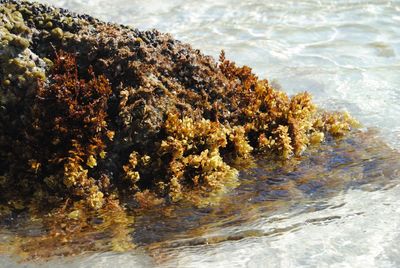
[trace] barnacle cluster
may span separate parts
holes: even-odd
[[[79,218],[81,222],[88,222],[90,213],[106,215],[109,207],[124,209],[122,204],[133,204],[138,207],[148,207],[182,201],[202,206],[211,202],[219,194],[237,185],[238,172],[232,163],[237,159],[248,159],[257,153],[272,160],[285,159],[300,155],[309,145],[323,142],[325,137],[343,136],[355,126],[355,122],[347,113],[322,111],[313,104],[309,93],[300,93],[292,97],[273,87],[267,80],[259,79],[248,66],[240,67],[227,59],[222,51],[219,62],[159,31],[141,31],[129,27],[105,23],[85,15],[78,15],[44,5],[13,0],[0,0],[0,203],[2,214],[27,211],[32,215],[39,215],[41,211],[51,211],[53,223],[72,222]],[[71,232],[64,231],[65,235],[50,231],[50,234],[66,239]],[[114,217],[105,217],[107,223]],[[121,220],[128,226],[129,220]],[[66,225],[63,230],[72,230]]]

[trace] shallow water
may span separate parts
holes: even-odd
[[[328,155],[319,159],[317,151],[313,161],[297,165],[297,169],[273,166],[259,160],[257,168],[248,168],[241,173],[242,185],[223,200],[223,208],[199,209],[181,207],[171,216],[142,215],[136,223],[137,233],[133,238],[140,247],[127,253],[106,253],[86,254],[81,257],[57,258],[46,264],[49,267],[65,266],[74,267],[277,267],[400,267],[400,183],[398,155],[373,138],[364,139],[372,143],[359,152],[340,151],[340,146],[336,147],[338,155]],[[310,91],[319,105],[328,109],[343,109],[349,111],[366,127],[375,127],[380,130],[378,136],[396,150],[400,150],[400,25],[400,1],[287,1],[283,4],[276,1],[203,0],[199,1],[85,0],[42,1],[76,11],[88,13],[105,20],[134,26],[143,29],[156,28],[163,32],[168,32],[208,54],[215,56],[224,48],[228,57],[239,63],[251,66],[260,76],[277,81],[287,92]],[[309,175],[315,171],[312,182],[295,187],[288,182],[291,176],[300,177],[301,171]],[[272,167],[278,184],[288,186],[274,189],[266,179]],[[6,266],[35,266],[35,264],[17,264],[15,260],[6,258],[0,264]],[[259,177],[259,183],[250,182],[255,176]],[[316,166],[325,168],[322,172]]]

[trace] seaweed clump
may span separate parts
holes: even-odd
[[[51,211],[53,223],[61,223],[63,219],[80,218],[83,223],[104,214],[111,207],[119,207],[123,212],[125,205],[133,209],[182,202],[203,206],[216,201],[221,193],[237,185],[238,172],[233,165],[235,159],[248,159],[257,154],[275,161],[300,156],[310,145],[322,143],[326,137],[342,137],[356,125],[354,120],[345,113],[324,111],[316,107],[308,93],[304,92],[291,97],[274,87],[265,79],[259,79],[248,66],[239,67],[222,53],[219,62],[159,31],[141,31],[129,27],[105,23],[85,15],[77,15],[64,10],[39,4],[9,0],[0,0],[0,51],[0,79],[0,201],[3,214],[27,212],[31,215],[43,215],[44,211]],[[98,215],[85,218],[78,215]],[[51,226],[51,219],[44,225]]]
[[[86,81],[79,78],[75,58],[70,55],[60,52],[56,59],[50,76],[48,85],[43,84],[39,87],[37,95],[33,105],[34,125],[34,134],[30,136],[37,137],[34,145],[40,145],[36,155],[41,159],[30,159],[29,162],[37,166],[36,173],[42,165],[51,170],[42,175],[47,186],[58,191],[64,191],[56,188],[61,185],[65,186],[71,196],[87,201],[90,207],[99,208],[103,207],[103,192],[108,192],[109,183],[106,174],[97,174],[101,179],[101,183],[96,183],[95,179],[91,177],[91,169],[97,165],[96,159],[105,157],[106,142],[111,140],[114,134],[108,128],[106,120],[107,116],[107,101],[111,94],[111,88],[107,79],[103,75],[95,76],[92,69],[88,70],[87,76],[91,77]],[[51,177],[43,177],[48,174]]]

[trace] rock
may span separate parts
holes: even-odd
[[[301,93],[290,98],[283,92],[272,87],[267,80],[258,79],[247,66],[239,67],[225,58],[223,51],[218,62],[185,44],[155,30],[145,31],[103,22],[86,15],[77,15],[64,10],[39,4],[9,0],[0,0],[0,28],[1,102],[4,110],[0,115],[0,159],[1,163],[0,176],[7,178],[2,185],[2,203],[14,198],[17,189],[22,203],[32,202],[37,191],[45,193],[41,198],[51,195],[53,200],[62,200],[68,197],[85,202],[89,208],[97,209],[102,207],[109,197],[134,196],[137,192],[150,191],[166,201],[193,200],[193,195],[205,198],[224,189],[236,179],[238,171],[228,164],[227,159],[250,156],[256,153],[264,153],[272,158],[289,158],[302,153],[310,143],[322,142],[325,135],[341,136],[351,129],[354,122],[347,114],[325,112],[318,110],[307,93]]]
[[[56,251],[62,254],[75,254],[83,249],[93,250],[93,243],[99,230],[116,238],[110,243],[118,250],[132,247],[129,236],[133,219],[123,208],[128,207],[136,212],[186,201],[200,207],[219,201],[219,196],[238,185],[238,168],[256,156],[277,163],[287,160],[291,169],[291,159],[297,158],[304,162],[302,177],[297,179],[305,182],[308,190],[321,172],[336,174],[323,160],[336,158],[334,139],[347,136],[358,124],[346,113],[325,111],[316,107],[308,93],[301,93],[290,97],[265,79],[260,79],[246,66],[241,67],[226,59],[224,52],[218,61],[165,34],[155,31],[141,31],[130,27],[103,22],[86,15],[82,15],[36,3],[12,0],[0,0],[0,209],[2,216],[25,212],[33,219],[39,218],[46,231],[44,235],[15,242],[24,252],[32,252],[32,257],[45,255],[60,244],[74,248]],[[371,152],[366,138],[350,138],[339,153],[348,154],[355,159],[366,159],[365,155]],[[287,180],[271,180],[270,187],[291,192],[297,182],[289,181],[289,175]],[[313,170],[308,168],[307,163],[317,163],[320,168]],[[351,180],[353,175],[347,174],[346,179]]]

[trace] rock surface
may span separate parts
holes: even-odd
[[[91,211],[121,211],[121,204],[133,203],[138,208],[184,201],[203,206],[213,201],[220,194],[237,184],[237,171],[233,164],[236,159],[249,159],[256,154],[274,161],[299,156],[311,145],[320,144],[326,138],[341,137],[351,130],[356,122],[345,113],[321,111],[313,103],[309,94],[303,93],[290,97],[253,74],[248,66],[239,67],[225,58],[223,51],[218,61],[183,43],[157,31],[141,31],[128,27],[103,22],[86,15],[78,15],[65,10],[34,3],[6,0],[0,0],[0,201],[3,212],[28,211],[32,214],[42,211],[53,211],[52,224],[65,220],[88,219]],[[70,233],[63,228],[53,232]]]
[[[266,80],[259,80],[248,67],[238,67],[221,55],[219,62],[157,30],[142,32],[136,29],[102,22],[85,15],[76,15],[64,10],[33,3],[1,0],[1,104],[1,172],[3,188],[17,187],[26,196],[32,195],[32,190],[54,195],[61,199],[70,196],[78,200],[86,200],[90,208],[101,208],[104,204],[104,198],[122,192],[127,195],[145,192],[173,201],[191,198],[192,192],[202,196],[223,188],[236,174],[236,170],[227,164],[227,159],[238,156],[248,157],[251,152],[262,152],[286,158],[300,154],[309,144],[321,142],[326,134],[341,135],[351,128],[347,115],[323,113],[317,110],[306,92],[290,98],[283,92],[273,89]]]

